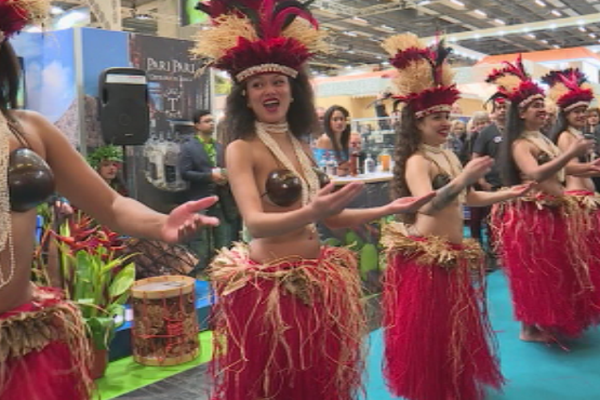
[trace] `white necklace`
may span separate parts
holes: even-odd
[[[16,267],[15,254],[13,243],[12,228],[12,218],[10,204],[10,197],[8,185],[8,175],[10,151],[10,142],[11,132],[7,121],[4,115],[0,111],[0,254],[8,247],[9,255],[9,267],[8,276],[5,275],[0,265],[0,289],[8,285],[14,276]]]
[[[319,181],[317,175],[313,169],[310,160],[299,141],[295,137],[289,133],[289,127],[287,123],[277,124],[268,124],[260,122],[256,122],[255,126],[257,136],[282,164],[287,169],[295,174],[300,180],[302,187],[302,204],[307,205],[310,201],[316,197],[316,194],[319,189]],[[271,134],[281,134],[287,133],[292,143],[296,157],[302,168],[302,174],[298,173],[294,165],[281,149],[279,145],[273,138]]]

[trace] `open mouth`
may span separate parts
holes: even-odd
[[[441,136],[446,138],[447,136],[448,138],[449,132],[450,131],[447,131],[443,130],[445,131],[440,131],[437,133]]]
[[[269,99],[265,101],[264,100],[263,105],[268,112],[276,112],[278,109],[280,105],[280,104],[279,100],[275,99]]]

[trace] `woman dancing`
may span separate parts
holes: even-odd
[[[521,339],[525,341],[551,341],[554,334],[578,336],[590,324],[590,309],[587,299],[590,285],[585,258],[581,256],[581,224],[575,215],[581,214],[579,208],[572,198],[564,195],[565,168],[572,159],[584,155],[593,148],[593,141],[580,137],[574,138],[562,153],[555,144],[540,132],[547,118],[543,90],[527,75],[520,58],[513,64],[506,62],[506,68],[493,71],[487,81],[498,85],[510,101],[506,127],[501,149],[501,168],[504,185],[514,185],[529,182],[535,183],[535,190],[529,196],[496,206],[492,212],[492,224],[497,233],[513,299],[516,319],[522,322]]]
[[[216,382],[212,398],[216,400],[350,400],[356,398],[360,389],[363,364],[361,344],[366,325],[360,299],[361,293],[355,255],[349,249],[322,247],[314,224],[321,221],[334,228],[353,226],[390,214],[414,211],[431,199],[432,194],[424,193],[422,198],[400,199],[379,208],[343,211],[344,206],[361,191],[361,184],[349,184],[335,193],[309,157],[310,150],[301,140],[311,133],[315,118],[313,95],[304,66],[312,54],[322,48],[323,35],[302,3],[291,1],[280,3],[273,1],[213,1],[199,6],[213,18],[213,28],[201,32],[196,52],[230,74],[234,84],[227,101],[228,125],[234,139],[225,152],[231,186],[245,223],[253,238],[248,245],[239,245],[216,256],[210,275],[219,298],[215,308],[215,339],[216,351],[213,369]]]
[[[403,34],[384,40],[383,47],[392,57],[390,61],[398,70],[395,98],[403,104],[401,123],[397,127],[393,191],[394,196],[419,196],[436,189],[437,196],[415,214],[408,215],[400,222],[389,224],[384,228],[383,243],[386,248],[388,265],[384,278],[384,337],[385,345],[384,374],[392,394],[411,400],[483,399],[485,385],[499,390],[504,381],[491,346],[492,335],[485,306],[483,253],[476,241],[463,239],[463,206],[485,206],[522,195],[528,190],[528,186],[520,186],[501,193],[479,192],[469,188],[490,170],[493,162],[489,157],[477,157],[463,168],[453,150],[443,149],[451,130],[450,109],[459,98],[459,92],[452,80],[453,75],[445,57],[451,52],[440,43],[434,47],[425,47],[417,37],[411,34]],[[471,286],[474,278],[477,286]]]
[[[8,39],[26,25],[47,15],[50,1],[40,0],[1,0],[0,5],[0,400],[85,400],[91,397],[92,386],[87,365],[90,358],[84,325],[76,305],[64,300],[61,293],[55,289],[36,287],[30,282],[37,205],[45,201],[56,189],[74,203],[111,228],[132,236],[153,238],[173,243],[192,234],[204,224],[215,225],[217,220],[197,215],[197,211],[213,204],[216,199],[210,198],[183,205],[168,216],[154,212],[136,201],[122,197],[112,190],[71,146],[64,135],[39,114],[15,110],[20,67]]]

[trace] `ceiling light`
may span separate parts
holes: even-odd
[[[57,15],[61,14],[65,12],[65,10],[57,6],[52,6],[50,10],[50,13],[53,15]]]
[[[36,26],[32,26],[25,29],[26,32],[34,33],[38,33],[42,32],[42,29],[40,27]]]
[[[357,22],[363,23],[366,24],[369,22],[367,20],[356,16],[355,15],[352,19]]]
[[[504,36],[505,35],[505,31],[503,30],[502,30],[497,33],[501,36]]]
[[[556,30],[557,25],[558,24],[554,23],[550,25],[550,28],[554,30],[555,28]]]
[[[560,16],[558,17],[562,16],[561,12],[555,9],[553,11],[552,9],[552,14],[556,15],[554,16]]]
[[[586,32],[586,29],[583,27],[579,27],[578,29],[582,32]]]
[[[546,40],[540,40],[541,43],[548,44],[548,41]]]
[[[498,19],[494,19],[494,23],[495,21],[498,24],[503,25],[507,24],[502,20]]]
[[[591,38],[596,38],[596,35],[594,33],[590,33],[589,36]]]
[[[386,29],[384,30],[395,31],[395,29],[386,25],[381,25],[381,28]]]
[[[465,7],[465,4],[458,0],[450,0],[450,2],[460,7]]]
[[[474,14],[475,13],[485,18],[486,16],[487,18],[487,14],[484,12],[480,10],[474,10]]]
[[[546,5],[543,1],[539,0],[535,0],[535,2],[538,6],[542,7],[546,7]]]
[[[416,5],[420,6],[424,6],[432,3],[431,2],[430,0],[424,0],[420,2]]]
[[[560,48],[560,46],[556,44],[552,46],[555,48],[558,49]]]
[[[481,37],[481,35],[479,34],[475,34],[474,37],[476,39],[480,39]]]
[[[385,66],[390,65],[390,62],[389,61],[385,61],[381,63],[383,64],[381,65],[387,65]]]
[[[578,20],[577,23],[579,25],[584,25],[585,23],[586,22],[582,20]]]
[[[358,35],[357,33],[350,31],[347,31],[343,32],[343,34],[351,37],[357,37]]]
[[[536,39],[536,36],[533,34],[527,34],[526,36],[532,39]]]

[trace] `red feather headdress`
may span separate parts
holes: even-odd
[[[317,22],[306,7],[311,1],[304,3],[294,0],[214,0],[205,3],[200,2],[197,8],[211,16],[213,26],[200,32],[197,36],[197,41],[192,53],[214,67],[227,71],[238,83],[256,74],[276,72],[295,78],[301,68],[316,52],[326,50],[323,33],[319,31]]]
[[[452,106],[461,96],[453,81],[453,73],[447,61],[447,57],[451,53],[451,49],[444,46],[444,40],[440,41],[436,46],[426,47],[414,34],[401,34],[390,37],[383,42],[382,46],[391,56],[390,63],[399,71],[397,76],[393,81],[397,90],[394,97],[397,101],[409,105],[417,118],[421,118],[429,114],[437,112],[450,112]]]
[[[8,37],[22,30],[28,24],[41,22],[47,17],[50,4],[50,0],[0,0],[0,36]]]
[[[594,99],[594,95],[585,75],[578,69],[569,68],[561,71],[552,71],[543,77],[542,81],[550,86],[548,95],[561,109],[567,112],[581,106],[589,106],[590,102]]]
[[[525,108],[535,100],[544,98],[544,90],[532,80],[525,70],[522,60],[522,56],[520,54],[515,63],[504,61],[504,67],[500,69],[494,69],[487,77],[486,82],[497,85],[500,94],[505,96],[510,102],[515,103],[521,108]]]

